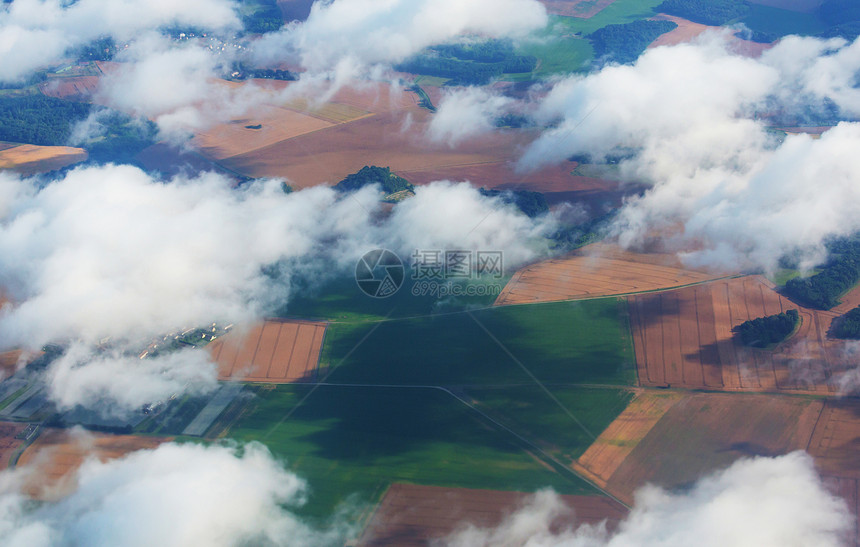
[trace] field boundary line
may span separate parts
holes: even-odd
[[[555,396],[513,353],[479,320],[469,311],[467,313],[480,328],[525,372],[547,395],[560,408],[594,441],[597,437],[566,407]]]

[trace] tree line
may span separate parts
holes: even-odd
[[[789,280],[783,290],[785,294],[802,304],[807,306],[824,310],[830,309],[838,304],[840,296],[849,290],[860,281],[860,240],[853,238],[833,241],[827,246],[831,257],[828,262],[823,265],[820,272],[810,277],[800,277]]]

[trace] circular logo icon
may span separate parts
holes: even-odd
[[[355,278],[357,283],[362,292],[374,298],[386,298],[396,293],[403,283],[405,275],[404,265],[399,257],[391,251],[386,249],[375,249],[362,256],[356,265]]]

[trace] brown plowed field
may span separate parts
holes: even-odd
[[[0,169],[12,169],[24,175],[29,175],[61,168],[87,159],[87,152],[80,148],[61,146],[42,146],[27,144],[0,150]]]
[[[94,76],[79,76],[53,79],[39,85],[39,89],[44,95],[61,99],[84,99],[89,97],[94,94],[98,87],[99,83],[99,76]]]
[[[219,379],[259,382],[288,383],[310,380],[315,374],[326,327],[325,323],[301,321],[268,320],[242,333],[234,332],[216,340],[207,346],[219,369]]]
[[[616,0],[539,0],[546,8],[548,13],[555,15],[578,17],[586,19],[592,17],[614,2]]]
[[[859,284],[840,298],[840,304],[828,311],[838,315],[842,315],[855,308],[860,306],[860,286]]]
[[[634,491],[648,482],[664,487],[678,487],[692,482],[713,471],[727,467],[739,458],[759,455],[776,456],[807,447],[824,403],[819,400],[778,395],[697,393],[688,395],[672,406],[633,449],[606,482],[606,489],[623,501],[631,503]]]
[[[826,474],[856,479],[860,479],[860,458],[857,453],[860,448],[860,402],[856,399],[843,399],[841,400],[828,400],[821,414],[808,448],[808,452],[814,457],[819,468]]]
[[[698,283],[713,279],[721,275],[681,269],[674,256],[658,254],[643,254],[628,252],[612,246],[599,244],[589,246],[565,258],[547,260],[526,267],[516,272],[496,300],[495,305],[517,304],[568,300],[627,294],[664,289]]]
[[[860,545],[860,480],[848,477],[830,476],[823,476],[824,483],[831,491],[841,497],[847,502],[849,510],[854,516],[855,520],[854,527],[854,540],[852,544],[856,547]]]
[[[603,432],[579,459],[574,466],[575,470],[585,475],[601,487],[605,488],[608,480],[639,443],[674,405],[684,397],[680,393],[647,391],[637,394],[627,407]]]
[[[18,467],[28,465],[35,466],[35,473],[25,486],[25,493],[39,499],[55,499],[69,492],[74,486],[73,474],[88,457],[95,457],[102,461],[116,459],[141,449],[152,449],[171,439],[167,438],[87,433],[82,437],[76,437],[67,430],[61,429],[45,429],[33,443],[24,450],[18,461]]]
[[[23,440],[14,438],[28,426],[23,423],[0,422],[0,470],[4,470],[8,467],[10,459],[14,452],[23,444]]]
[[[831,378],[851,365],[842,351],[844,343],[827,339],[826,333],[835,314],[802,308],[778,294],[769,282],[759,276],[748,276],[653,294],[632,296],[628,298],[640,384],[646,386],[663,386],[741,391],[771,391],[782,390],[823,394],[833,393],[837,389]],[[797,333],[790,339],[772,351],[758,350],[743,346],[733,335],[732,328],[748,320],[789,310],[799,309],[803,322]]]
[[[364,547],[397,547],[426,546],[434,540],[444,538],[468,523],[480,527],[496,527],[508,516],[528,501],[529,494],[518,492],[449,488],[403,484],[392,484],[375,512],[357,545]],[[596,524],[607,518],[610,530],[627,515],[627,509],[609,498],[592,496],[562,496],[563,501],[574,511],[576,523]],[[566,521],[557,524],[571,525]]]

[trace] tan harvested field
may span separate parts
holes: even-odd
[[[645,254],[626,251],[612,245],[596,244],[586,247],[564,258],[552,259],[527,266],[515,273],[496,300],[495,305],[517,304],[558,301],[627,294],[665,289],[699,283],[720,277],[720,274],[701,272],[683,269],[673,255],[653,253]]]
[[[172,439],[167,438],[91,433],[76,435],[67,430],[50,428],[44,430],[34,442],[24,450],[18,461],[18,466],[34,466],[35,472],[32,478],[25,486],[25,493],[38,499],[55,499],[67,493],[74,485],[74,473],[87,458],[93,457],[103,461],[120,458],[132,452],[143,449],[152,449]]]
[[[555,15],[578,17],[579,18],[588,18],[592,17],[614,2],[616,0],[539,0],[546,8],[548,13]]]
[[[80,148],[61,146],[42,146],[27,144],[17,146],[0,150],[0,169],[9,169],[14,170],[24,175],[29,175],[61,168],[87,159],[87,152]]]
[[[20,146],[20,144],[16,143],[0,142],[0,151],[1,151],[18,146]],[[2,299],[0,299],[0,304],[2,304]]]
[[[4,422],[0,422],[0,470],[5,470],[8,466],[13,453],[25,442],[21,439],[14,438],[27,427],[27,424],[22,423]]]
[[[220,124],[205,131],[196,134],[192,141],[205,155],[217,160],[249,152],[300,135],[332,126],[334,123],[285,108],[267,106],[260,109],[252,116],[232,120],[228,123]],[[260,125],[259,130],[246,127]]]
[[[776,456],[807,447],[823,404],[820,400],[779,395],[747,394],[693,393],[686,396],[671,407],[629,454],[606,482],[606,489],[623,501],[631,504],[634,491],[648,482],[667,488],[679,487],[692,482],[711,472],[727,467],[739,458],[759,455]]]
[[[220,163],[229,169],[254,177],[270,176],[288,178],[297,189],[324,183],[335,183],[366,165],[387,166],[398,172],[476,165],[503,161],[510,157],[518,139],[506,134],[494,135],[453,149],[445,145],[431,145],[424,136],[427,119],[427,112],[415,107],[406,113],[402,111],[387,112],[303,135],[224,160]],[[412,125],[407,132],[402,131],[408,114],[412,115]]]
[[[671,408],[683,398],[682,394],[675,392],[649,391],[639,392],[625,409],[603,432],[578,460],[573,466],[574,470],[585,476],[604,489],[608,480],[639,443]]]
[[[233,332],[218,339],[207,346],[219,369],[219,379],[258,382],[287,383],[307,381],[313,378],[316,372],[326,327],[325,323],[302,321],[268,320],[263,323],[255,326],[244,332]]]
[[[655,294],[633,296],[628,298],[640,384],[646,386],[663,386],[741,391],[786,391],[822,394],[836,393],[837,387],[834,380],[851,366],[844,342],[827,339],[826,334],[835,313],[802,308],[777,293],[770,282],[759,276],[749,276]],[[772,351],[746,348],[733,336],[732,329],[747,320],[783,312],[798,308],[803,322],[797,333]]]
[[[424,486],[398,483],[391,486],[376,510],[358,543],[362,547],[398,547],[427,546],[470,524],[480,527],[496,527],[509,515],[529,501],[529,494],[518,492]],[[610,530],[628,513],[625,507],[609,498],[592,496],[561,496],[565,503],[573,510],[575,523],[595,524],[607,519]],[[555,525],[565,527],[572,524],[570,515],[563,515]]]

